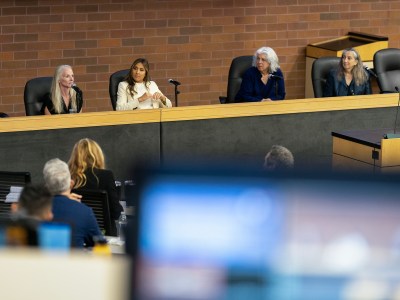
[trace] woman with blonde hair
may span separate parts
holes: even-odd
[[[78,189],[78,194],[80,188],[85,189],[98,189],[107,191],[109,202],[111,219],[117,220],[119,217],[123,209],[119,201],[118,194],[113,173],[109,170],[105,169],[105,161],[103,152],[99,145],[93,139],[85,138],[80,140],[74,145],[68,164],[70,171],[72,180],[74,181],[73,189]]]
[[[80,113],[82,109],[83,101],[83,94],[81,90],[75,85],[74,80],[74,74],[71,66],[67,65],[61,65],[56,68],[51,87],[51,92],[46,94],[43,99],[42,113],[47,115],[52,114],[59,114]]]

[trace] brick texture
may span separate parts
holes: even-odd
[[[287,79],[287,99],[304,99],[305,81],[305,48],[309,44],[339,37],[353,31],[388,36],[390,47],[400,48],[400,3],[392,0],[359,0],[345,1],[310,0],[306,1],[278,0],[263,1],[249,0],[236,1],[154,0],[141,1],[135,0],[69,0],[67,6],[65,0],[9,0],[0,2],[0,110],[12,116],[24,116],[23,93],[25,82],[36,76],[52,76],[58,64],[72,64],[77,83],[85,92],[84,112],[112,110],[108,93],[108,79],[110,74],[118,70],[128,68],[136,57],[147,57],[151,64],[151,76],[170,99],[174,99],[174,87],[167,82],[168,77],[181,81],[179,101],[179,106],[210,104],[219,104],[218,97],[226,94],[227,76],[231,60],[238,55],[252,55],[255,49],[265,45],[275,49],[279,57],[282,69]]]

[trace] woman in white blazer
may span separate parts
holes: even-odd
[[[133,63],[127,76],[124,81],[120,82],[118,86],[117,103],[116,110],[123,110],[146,109],[172,107],[172,103],[159,89],[156,83],[150,80],[149,71],[149,62],[144,58],[138,58]]]

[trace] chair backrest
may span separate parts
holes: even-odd
[[[109,81],[109,93],[112,106],[114,111],[116,110],[117,98],[118,86],[120,82],[124,80],[124,78],[128,75],[129,71],[129,69],[125,69],[123,70],[117,71],[112,74],[111,75]]]
[[[27,116],[38,115],[42,115],[41,110],[43,102],[43,97],[45,94],[50,92],[51,88],[52,81],[52,77],[37,77],[39,78],[34,78],[28,81],[25,86],[24,91],[24,101],[26,114]]]
[[[23,187],[27,184],[31,182],[31,174],[28,172],[18,172],[4,171],[0,171],[0,217],[4,217],[8,216],[10,212],[10,208],[11,204],[9,203],[5,203],[6,196],[9,194],[11,186],[19,186]]]
[[[327,79],[329,74],[332,69],[337,67],[340,62],[341,57],[320,57],[313,62],[311,74],[312,78],[312,82],[314,94],[314,98],[319,98],[323,97],[323,93]]]
[[[76,193],[82,196],[81,203],[82,203],[92,208],[100,229],[105,235],[112,236],[116,236],[116,230],[115,221],[111,220],[110,213],[108,195],[105,190],[89,189],[74,189],[72,192]]]
[[[377,80],[379,88],[381,93],[387,93],[396,92],[395,87],[400,88],[400,49],[394,48],[389,48],[380,50],[375,53],[373,58],[374,70],[377,76]]]
[[[235,103],[235,97],[240,88],[242,82],[242,78],[244,74],[252,65],[253,56],[240,56],[233,59],[230,66],[228,78],[226,103]]]

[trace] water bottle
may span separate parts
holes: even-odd
[[[117,222],[117,234],[120,240],[121,241],[125,241],[125,236],[124,236],[127,223],[127,219],[126,215],[124,211],[122,211],[119,218]]]
[[[135,182],[132,180],[125,180],[124,183],[124,194],[125,202],[127,207],[131,207],[135,206],[134,196]]]

